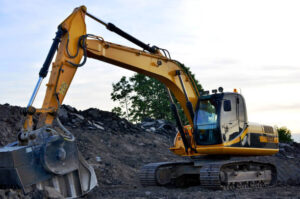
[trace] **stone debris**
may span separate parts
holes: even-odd
[[[175,136],[176,132],[177,134],[177,130],[176,125],[168,121],[164,120],[156,120],[148,118],[149,119],[147,119],[143,121],[139,124],[137,125],[148,132],[152,132],[163,135],[170,136]]]
[[[96,156],[96,160],[98,163],[102,161],[101,157],[100,156]]]

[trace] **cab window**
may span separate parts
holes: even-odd
[[[219,102],[215,100],[211,99],[207,100],[200,100],[198,106],[198,110],[196,113],[194,126],[195,124],[195,133],[196,143],[199,145],[208,145],[221,143],[221,139],[220,132],[218,126],[218,110]]]

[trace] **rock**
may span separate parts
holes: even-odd
[[[76,113],[72,113],[72,115],[73,115],[80,119],[80,120],[84,120],[85,118],[81,115]]]
[[[72,119],[71,121],[72,123],[76,123],[78,121],[76,119]]]
[[[156,130],[156,128],[154,127],[150,127],[149,130],[153,132],[157,131]]]
[[[58,111],[59,120],[60,118],[61,122],[66,123],[68,120],[69,119],[68,112],[66,109],[62,108]]]
[[[45,190],[47,194],[47,198],[52,199],[62,199],[64,198],[58,191],[51,187],[47,186],[45,186],[44,190]]]
[[[101,157],[99,155],[98,157],[97,155],[96,160],[98,163],[102,161]]]
[[[157,120],[157,123],[161,124],[165,124],[166,122],[167,121],[163,120],[159,119],[161,120]]]
[[[151,133],[152,131],[150,129],[146,129],[146,133],[147,132]]]
[[[79,112],[75,109],[77,108],[72,107],[69,105],[62,105],[62,109],[63,108],[69,112],[74,113]]]
[[[149,122],[153,122],[154,120],[154,119],[147,117],[143,119],[142,123]]]
[[[104,125],[104,123],[97,121],[93,122],[102,126]]]
[[[164,135],[168,136],[172,136],[176,134],[177,130],[176,131],[176,127],[173,123],[163,120],[156,120],[150,119],[148,118],[145,122],[145,119],[142,123],[138,124],[141,128],[146,130],[146,132],[153,132]]]
[[[88,117],[94,120],[96,120],[101,117],[101,114],[99,110],[94,108],[91,108],[84,111],[84,113],[88,115]]]
[[[112,184],[112,183],[109,179],[105,179],[105,183],[108,184]]]
[[[87,122],[89,125],[93,125],[93,123],[91,121],[87,120]]]
[[[294,159],[296,157],[287,155],[285,156],[290,159]]]
[[[150,196],[151,194],[151,192],[150,191],[146,191],[145,194],[145,195]]]
[[[155,124],[155,122],[153,121],[151,122],[145,122],[141,124],[143,128],[144,127],[145,128],[154,126]]]
[[[103,127],[96,123],[93,123],[93,125],[97,128],[101,130],[105,130],[104,127]]]
[[[87,128],[90,130],[95,130],[97,128],[94,126],[88,126]]]

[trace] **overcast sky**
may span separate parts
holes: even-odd
[[[57,25],[72,12],[74,8],[84,4],[90,13],[107,22],[111,22],[143,41],[170,50],[172,58],[182,62],[191,69],[205,89],[211,90],[221,86],[227,91],[231,91],[235,88],[242,91],[247,103],[249,121],[278,126],[286,126],[295,133],[300,133],[300,96],[299,92],[300,82],[300,1],[284,0],[208,0],[204,1],[198,0],[144,0],[76,1],[0,0],[0,62],[0,104],[7,103],[14,105],[26,106],[38,78],[39,69],[42,65],[55,35]],[[132,72],[94,60],[88,60],[87,64],[78,70],[64,102],[80,109],[95,107],[104,110],[111,110],[114,104],[110,98],[112,88],[111,84],[118,81],[123,75],[130,76]],[[87,32],[102,36],[105,40],[133,47],[135,46],[87,18]],[[45,83],[49,80],[44,80],[42,88],[34,105],[40,107],[45,91]]]

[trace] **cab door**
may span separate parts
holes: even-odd
[[[220,125],[222,137],[224,142],[227,142],[232,140],[238,136],[240,131],[240,127],[238,113],[238,102],[237,104],[238,99],[236,94],[234,93],[227,93],[226,95],[225,93],[222,101],[222,105],[220,113],[221,113],[220,121]]]

